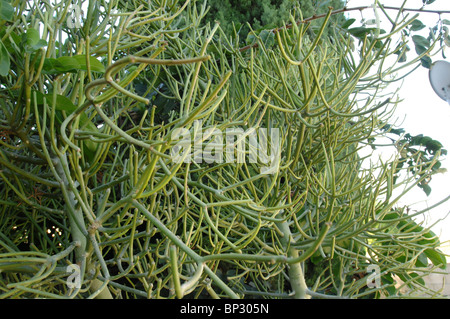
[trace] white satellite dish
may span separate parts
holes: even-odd
[[[429,77],[431,85],[438,96],[450,104],[450,63],[446,61],[440,60],[442,61],[437,61],[433,63],[430,69],[429,73]]]

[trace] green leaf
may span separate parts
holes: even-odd
[[[22,34],[22,46],[26,52],[30,53],[35,51],[47,45],[46,41],[42,39],[40,39],[39,31],[35,29],[31,28],[26,31],[26,32]]]
[[[63,72],[67,72],[76,71],[80,69],[81,68],[80,64],[77,59],[73,57],[63,56],[56,59],[56,69]]]
[[[0,39],[0,76],[4,76],[8,75],[10,68],[10,58],[7,50],[2,41]]]
[[[49,58],[45,59],[43,69],[44,73],[57,74],[69,72],[75,72],[81,68],[80,63],[75,58],[66,56],[63,56],[56,59],[52,58]]]
[[[275,37],[273,32],[272,31],[264,30],[262,31],[261,31],[259,35],[262,41],[266,47],[269,47],[275,43]]]
[[[410,218],[408,218],[408,219],[400,221],[398,225],[398,228],[401,229],[402,233],[411,232],[421,232],[424,230],[422,226],[419,225],[414,221]]]
[[[420,55],[427,51],[427,48],[421,45],[415,45],[415,50],[418,55]]]
[[[422,237],[425,237],[416,243],[419,243],[417,244],[422,246],[429,245],[439,245],[439,241],[440,243],[438,236],[432,231],[430,230],[422,235]]]
[[[57,110],[61,110],[66,111],[71,113],[71,112],[75,111],[76,107],[69,98],[66,97],[61,95],[56,95],[56,102],[55,100],[56,105],[55,106]],[[53,103],[53,94],[48,94],[45,96],[48,103]]]
[[[47,45],[47,41],[46,41],[42,39],[40,39],[32,48],[35,50],[37,50],[41,48],[42,47],[48,46]]]
[[[430,140],[426,145],[426,149],[429,153],[433,154],[440,150],[441,149],[443,145],[438,141],[434,140]]]
[[[399,56],[399,63],[406,62],[407,58],[406,53],[410,50],[408,46],[403,44],[404,43],[400,43],[397,47],[395,54]],[[391,130],[390,133],[395,133],[393,134],[401,135],[396,133]],[[404,133],[404,130],[402,129],[401,128],[402,132],[400,133]]]
[[[432,190],[430,186],[427,184],[422,184],[422,183],[418,185],[425,193],[428,197],[430,195]]]
[[[105,68],[103,64],[94,57],[89,56],[89,60],[90,70],[94,72],[99,72],[103,73],[105,72]],[[72,57],[79,63],[80,67],[81,70],[85,70],[87,71],[86,55],[77,55]]]
[[[43,69],[43,73],[51,73],[51,71],[55,69],[55,67],[56,59],[52,58],[46,58],[44,61]]]
[[[77,55],[72,57],[67,56],[63,56],[56,59],[50,58],[45,59],[43,69],[44,73],[55,74],[70,72],[76,72],[80,70],[84,70],[87,71],[86,55]],[[89,57],[90,70],[94,72],[99,72],[104,73],[105,69],[104,65],[94,57]]]
[[[392,296],[396,297],[398,295],[397,291],[397,287],[396,289],[395,285],[391,285],[384,287],[384,291],[386,292],[388,296]]]
[[[414,20],[411,24],[411,30],[413,31],[417,31],[421,30],[427,26],[424,24],[419,20]]]
[[[31,46],[35,44],[39,41],[40,38],[39,31],[33,28],[29,28],[26,32],[22,34],[22,38],[25,45],[27,45]]]
[[[27,47],[26,51],[29,52],[33,52],[38,50],[43,47],[47,46],[47,42],[45,40],[41,39],[39,39],[35,44]]]
[[[447,262],[446,259],[445,255],[442,253],[437,249],[433,249],[429,248],[431,249],[426,249],[424,252],[425,254],[430,260],[433,264],[433,265],[438,266],[442,269],[446,269]]]
[[[356,19],[352,18],[353,19],[349,19],[343,23],[342,28],[346,29],[356,21]]]
[[[418,257],[416,261],[415,266],[420,267],[427,267],[428,263],[428,261],[427,257],[425,253],[421,253]]]
[[[383,218],[383,220],[389,220],[396,219],[402,216],[396,211],[392,211],[394,212],[387,213]]]
[[[417,282],[423,285],[425,285],[425,281],[424,281],[423,277],[421,277],[418,273],[414,272],[412,272],[408,274],[408,275],[416,280],[414,281]]]
[[[66,111],[70,113],[76,110],[77,107],[74,105],[70,99],[64,96],[60,95],[56,95],[55,108],[56,110],[61,111]],[[44,97],[45,99],[47,104],[54,106],[53,105],[53,95],[52,93],[46,94],[44,94],[38,91],[33,91],[37,94],[36,95],[37,104],[40,105],[44,103]]]
[[[442,23],[446,25],[450,25],[450,20],[446,19],[444,19],[443,18]]]
[[[403,63],[407,61],[406,53],[404,49],[401,53],[400,51],[399,58],[399,63]]]
[[[390,284],[394,284],[394,279],[392,277],[391,273],[388,273],[386,274],[382,276],[381,275],[382,281],[383,283]]]
[[[422,136],[418,139],[417,143],[418,141],[418,143],[414,145],[425,145],[425,146],[430,142],[432,141],[432,138],[428,136]]]
[[[422,66],[428,69],[430,69],[432,64],[432,61],[430,57],[426,56],[425,56],[423,57],[422,57],[420,61],[421,61]]]
[[[416,282],[421,284],[424,285],[425,285],[425,283],[424,279],[414,272],[409,272],[411,273],[401,274],[397,274],[400,279],[404,282],[408,282],[408,286],[410,287],[414,287],[414,286],[410,281]]]
[[[354,36],[358,38],[363,38],[368,34],[369,34],[377,29],[373,28],[357,27],[349,29],[348,28],[348,32]]]
[[[13,21],[14,15],[14,8],[6,1],[5,0],[1,0],[0,3],[0,20]]]
[[[420,35],[415,35],[411,37],[413,41],[416,46],[422,46],[427,48],[431,47],[430,46],[429,40],[428,40],[424,37]]]
[[[246,39],[246,44],[250,45],[254,43],[256,40],[256,36],[254,32],[249,32]]]
[[[316,252],[312,257],[311,255],[310,261],[315,265],[319,265],[324,259],[321,255],[320,253]]]

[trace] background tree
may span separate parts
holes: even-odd
[[[220,1],[213,0],[208,2],[210,8],[205,17],[204,22],[209,23],[219,22],[224,32],[228,35],[233,35],[236,31],[244,42],[251,29],[258,32],[264,29],[271,29],[279,27],[289,22],[291,13],[297,6],[300,10],[296,12],[301,14],[303,19],[326,13],[329,7],[338,8],[344,7],[344,2],[340,0],[324,1],[318,1],[310,0],[304,1],[282,0],[273,1],[269,0],[257,1],[236,1],[232,0]],[[328,30],[330,25],[342,24],[345,19],[343,14],[331,16],[329,23],[324,31],[325,35],[328,34]],[[317,30],[321,25],[320,21],[312,21],[311,30]]]
[[[71,2],[1,1],[0,46],[1,106],[0,193],[0,290],[2,298],[94,298],[180,298],[184,297],[259,298],[326,298],[401,297],[394,280],[398,275],[412,290],[436,296],[424,286],[421,276],[446,265],[445,257],[438,249],[440,240],[430,230],[415,223],[412,215],[394,205],[409,189],[393,197],[393,188],[419,184],[430,179],[443,151],[436,143],[431,152],[401,148],[397,158],[365,168],[357,150],[379,136],[385,136],[396,101],[384,95],[388,77],[402,69],[398,55],[407,42],[400,43],[394,38],[414,22],[415,17],[392,16],[393,29],[382,33],[378,28],[351,28],[349,23],[324,36],[324,32],[334,12],[302,22],[299,6],[294,6],[289,25],[253,33],[248,46],[242,48],[240,39],[225,33],[218,24],[202,24],[209,2],[145,1],[86,1],[85,18],[79,21]],[[207,136],[210,129],[225,129],[276,128],[281,132],[280,156],[270,175],[261,173],[261,162],[175,162],[171,156],[178,129],[187,129],[193,138],[202,130],[204,139],[195,141],[204,148],[227,144]],[[407,65],[417,64],[438,45],[445,33],[437,31],[427,49],[409,61]],[[378,266],[381,283],[375,287],[367,287],[367,267]],[[394,179],[400,170],[411,172],[407,180]],[[394,65],[382,63],[394,56]],[[308,22],[313,21],[320,26],[314,30]]]

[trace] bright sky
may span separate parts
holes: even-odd
[[[450,158],[450,105],[438,97],[433,90],[429,81],[428,69],[421,67],[412,74],[406,78],[399,92],[399,97],[404,100],[397,106],[396,115],[402,123],[399,125],[412,135],[423,134],[432,138],[442,143],[449,153],[446,158]],[[450,195],[450,159],[446,159],[442,163],[442,167],[447,168],[448,173],[435,175],[430,184],[432,191],[429,197],[419,188],[413,190],[403,199],[402,204],[411,206],[412,210],[421,210],[438,202]],[[430,226],[440,219],[444,218],[450,211],[450,200],[438,207],[431,210],[425,214],[425,225]],[[450,241],[450,216],[443,221],[432,227],[433,231],[440,236],[441,242]],[[428,26],[421,35],[428,36],[429,27],[433,27],[439,19],[439,15],[432,13],[422,13],[418,19]],[[427,5],[426,9],[450,11],[450,0],[436,0],[433,4]],[[374,0],[349,0],[347,7],[368,6],[374,3]],[[419,9],[423,4],[422,0],[408,0],[405,7]],[[380,0],[379,2],[388,6],[401,6],[404,0]],[[373,17],[373,10],[363,10],[363,16],[369,19]],[[440,53],[438,55],[431,57],[433,62],[444,59]],[[361,14],[358,12],[351,15],[358,21],[361,19]],[[408,57],[413,57],[415,53],[413,44]],[[446,253],[450,253],[450,243],[444,246]],[[447,48],[446,55],[448,56],[446,60],[450,62],[450,48]],[[450,20],[450,14],[444,14],[440,18]],[[381,23],[388,21],[380,12]]]

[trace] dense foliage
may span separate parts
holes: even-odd
[[[375,147],[375,138],[398,132],[388,122],[397,102],[386,87],[403,65],[418,65],[441,42],[442,31],[427,41],[428,48],[406,62],[398,58],[403,46],[394,37],[410,27],[416,17],[390,16],[395,28],[384,33],[372,28],[351,28],[351,22],[325,32],[332,16],[329,9],[326,16],[313,21],[318,27],[296,22],[303,14],[295,4],[289,16],[290,25],[243,35],[250,45],[242,49],[242,41],[215,24],[204,23],[208,2],[148,1],[134,0],[86,1],[84,20],[80,21],[71,2],[1,1],[0,13],[0,130],[0,298],[93,298],[180,298],[184,297],[237,298],[326,298],[401,297],[396,277],[415,292],[437,295],[424,286],[422,276],[446,265],[436,234],[416,223],[413,215],[395,204],[412,186],[426,185],[438,168],[443,146],[427,139],[403,136],[396,158],[368,166],[358,151],[365,146]],[[279,129],[279,143],[268,137],[271,171],[263,171],[264,161],[176,162],[170,154],[179,141],[173,134],[184,128],[202,149],[227,147],[227,140],[211,138],[211,132],[255,128]],[[381,283],[375,287],[368,287],[367,268],[376,265]],[[246,137],[244,158],[252,145]],[[398,197],[393,190],[404,187]],[[394,57],[393,63],[382,63]]]
[[[226,34],[233,35],[236,31],[244,41],[246,36],[250,30],[273,29],[287,24],[290,20],[290,15],[297,6],[300,10],[296,12],[302,16],[297,19],[309,18],[321,14],[327,13],[329,7],[336,8],[343,8],[344,2],[340,0],[324,1],[318,2],[311,0],[304,1],[282,0],[261,0],[263,1],[247,0],[242,1],[228,0],[223,1],[217,0],[212,0],[207,2],[210,8],[204,20],[206,22],[213,23],[217,20]],[[333,25],[343,24],[344,18],[343,14],[331,16],[329,23],[326,28],[325,34],[328,34],[328,28]],[[310,29],[316,29],[321,27],[320,21],[313,21]]]

